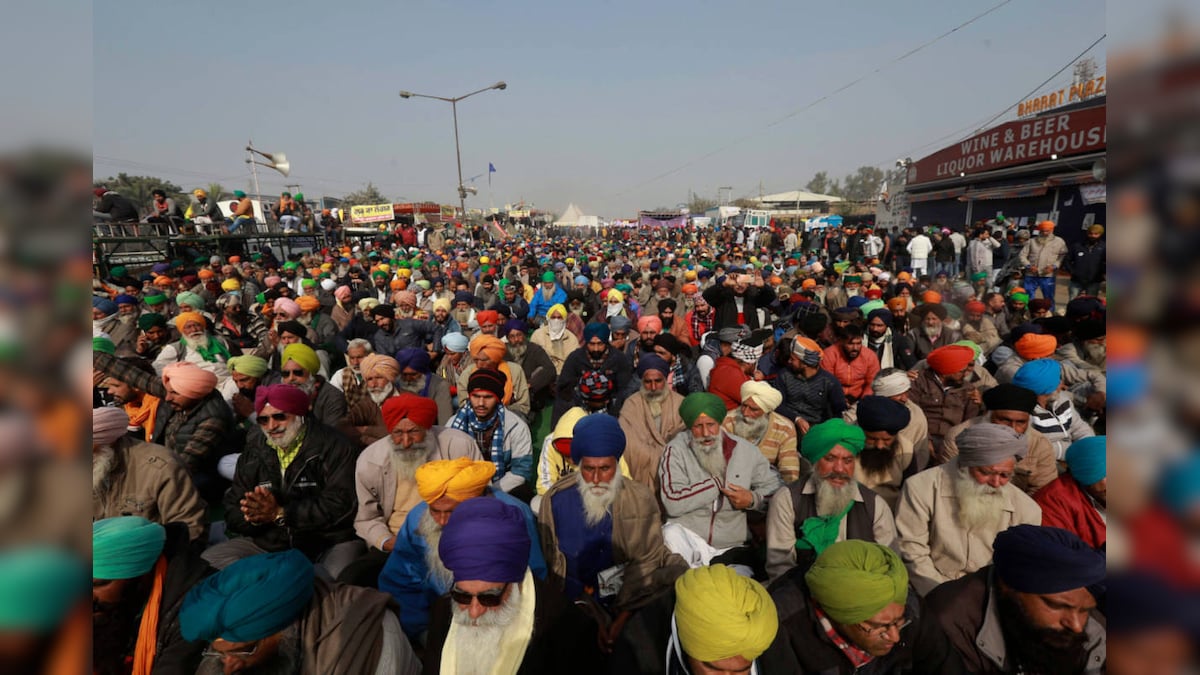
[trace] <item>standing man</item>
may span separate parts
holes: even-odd
[[[1104,225],[1094,224],[1088,228],[1086,236],[1082,241],[1072,244],[1064,261],[1064,267],[1070,272],[1069,299],[1073,299],[1079,295],[1099,296],[1100,286],[1104,280],[1106,272],[1106,245],[1103,239]]]
[[[927,235],[924,232],[918,231],[906,245],[906,250],[911,259],[912,274],[918,278],[928,274],[928,259],[933,250],[933,244]]]
[[[1038,236],[1030,239],[1019,252],[1019,262],[1024,272],[1023,286],[1032,300],[1039,288],[1043,297],[1049,300],[1053,309],[1057,272],[1068,252],[1067,246],[1064,240],[1053,233],[1056,226],[1053,221],[1048,220],[1038,223]]]

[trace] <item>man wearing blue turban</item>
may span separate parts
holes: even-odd
[[[1074,533],[1095,549],[1102,549],[1106,542],[1106,436],[1092,436],[1075,442],[1067,450],[1065,455],[1068,472],[1062,475],[1034,495],[1034,499],[1042,509],[1044,525],[1058,527]]]
[[[1063,373],[1062,366],[1056,359],[1043,358],[1030,361],[1021,366],[1013,377],[1013,384],[1033,391],[1037,397],[1037,404],[1033,411],[1029,426],[1044,435],[1055,450],[1057,461],[1065,461],[1065,450],[1074,442],[1094,435],[1094,431],[1080,415],[1074,404],[1073,397],[1070,392],[1063,389],[1062,384]]]
[[[586,324],[583,331],[582,346],[567,357],[556,381],[556,396],[552,424],[557,423],[558,418],[570,408],[577,405],[582,406],[583,402],[578,393],[578,384],[586,371],[598,371],[604,373],[613,383],[614,399],[612,408],[618,412],[628,393],[626,389],[632,379],[633,363],[631,358],[621,350],[610,345],[610,330],[607,324],[600,322]]]
[[[685,561],[664,546],[655,495],[649,488],[637,482],[624,480],[618,465],[627,440],[617,419],[605,413],[585,416],[574,426],[570,458],[580,468],[558,481],[542,499],[538,516],[543,552],[550,567],[550,582],[572,601],[580,604],[599,625],[599,643],[611,648],[631,614],[668,586],[688,568]]]

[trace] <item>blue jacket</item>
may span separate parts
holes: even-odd
[[[437,599],[449,591],[449,587],[443,587],[438,579],[431,578],[426,562],[427,543],[418,530],[421,519],[429,508],[423,500],[410,511],[395,540],[394,546],[378,579],[379,589],[391,595],[400,606],[400,620],[404,633],[415,640],[427,630],[430,618],[430,608]],[[547,569],[537,533],[534,515],[528,505],[502,491],[487,487],[484,494],[520,508],[525,518],[527,531],[531,539],[529,566],[536,579],[546,579]]]
[[[533,299],[529,301],[529,320],[539,317],[545,317],[549,308],[557,304],[565,304],[567,300],[567,294],[561,287],[556,284],[554,293],[550,301],[546,301],[541,288],[535,289]]]

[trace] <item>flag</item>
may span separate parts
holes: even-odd
[[[494,164],[489,162],[488,176],[489,180],[489,187],[491,184],[491,174],[496,172],[496,170],[494,166]]]

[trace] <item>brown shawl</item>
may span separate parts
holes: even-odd
[[[300,633],[305,652],[303,662],[302,675],[354,675],[374,672],[381,656],[382,640],[382,619],[385,611],[392,611],[390,595],[371,589],[327,582],[319,578],[314,581],[315,594],[300,625]]]
[[[620,425],[626,436],[626,450],[623,456],[634,480],[654,490],[657,496],[659,485],[659,464],[667,443],[675,434],[684,429],[685,425],[678,411],[684,397],[674,391],[669,391],[662,404],[661,429],[652,414],[643,394],[640,390],[628,398],[622,408],[619,419]]]

